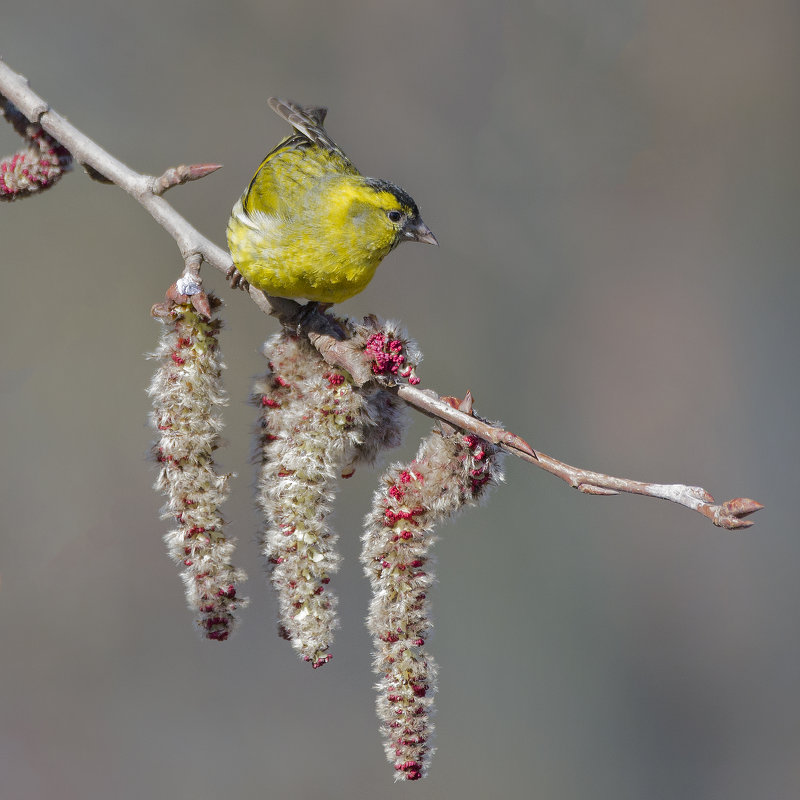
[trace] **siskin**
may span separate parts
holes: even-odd
[[[264,158],[253,178],[234,207],[227,228],[228,245],[236,268],[250,284],[270,295],[332,304],[349,298],[366,288],[383,258],[403,240],[439,244],[421,218],[415,201],[402,189],[386,180],[364,177],[322,127],[327,109],[300,105],[288,100],[269,98],[269,106],[296,129]]]

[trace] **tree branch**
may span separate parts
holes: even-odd
[[[216,164],[202,164],[172,168],[159,177],[144,175],[129,168],[72,125],[29,88],[27,80],[0,61],[0,103],[5,98],[20,110],[30,122],[38,124],[68,150],[94,179],[115,184],[131,195],[176,242],[185,263],[184,277],[171,289],[173,296],[195,297],[199,292],[199,263],[205,262],[231,278],[235,273],[229,254],[205,237],[160,196],[173,186],[204,177],[220,167]],[[743,518],[764,507],[759,502],[740,497],[718,505],[705,489],[677,484],[656,484],[615,477],[574,467],[533,449],[521,437],[460,410],[451,398],[441,398],[434,392],[401,383],[394,388],[399,397],[422,413],[497,444],[505,450],[559,477],[575,489],[590,495],[612,495],[623,492],[670,500],[704,515],[717,526],[729,529],[746,528],[754,523]],[[234,278],[234,284],[243,287],[261,310],[278,318],[283,324],[301,328],[329,364],[345,368],[360,386],[373,378],[370,360],[363,351],[348,343],[333,319],[323,313],[303,314],[303,306],[289,299],[269,297],[259,290]],[[471,409],[471,400],[464,407]]]

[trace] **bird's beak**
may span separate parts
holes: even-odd
[[[402,235],[406,240],[422,242],[438,246],[438,241],[432,232],[420,217],[415,220],[409,220],[402,230]]]

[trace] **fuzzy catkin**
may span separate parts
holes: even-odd
[[[257,456],[260,466],[257,483],[258,503],[267,518],[262,550],[271,566],[271,580],[279,601],[280,632],[315,670],[333,658],[329,650],[338,621],[336,614],[337,597],[327,587],[341,560],[335,548],[337,537],[327,522],[339,477],[351,477],[358,462],[373,462],[382,449],[398,445],[408,421],[404,406],[393,394],[373,383],[363,389],[355,386],[346,372],[330,367],[306,338],[285,329],[267,342],[263,352],[268,361],[268,372],[254,387],[253,401],[260,409]]]
[[[15,106],[0,96],[0,113],[6,117],[16,130],[28,143],[28,147],[8,157],[0,159],[0,200],[14,200],[43,190],[55,184],[65,172],[72,168],[72,155],[38,124],[30,123]]]
[[[502,479],[502,452],[496,446],[473,435],[465,435],[448,428],[445,433],[436,429],[423,441],[414,460],[406,466],[395,464],[386,471],[374,496],[363,539],[362,564],[374,590],[366,625],[374,637],[374,670],[381,675],[376,705],[388,760],[394,765],[396,780],[417,780],[425,776],[433,750],[431,744],[433,703],[436,690],[436,664],[425,647],[431,628],[429,590],[435,579],[431,571],[429,551],[435,539],[434,526],[483,498],[488,488]]]
[[[154,487],[168,497],[162,511],[162,518],[175,520],[178,526],[164,536],[169,554],[175,562],[183,567],[182,575],[189,607],[199,613],[196,623],[206,639],[225,641],[238,623],[234,612],[247,604],[247,599],[238,596],[237,585],[246,579],[245,573],[230,564],[236,541],[226,538],[220,507],[227,498],[230,475],[217,473],[213,455],[219,444],[219,435],[223,425],[220,410],[228,401],[221,380],[222,365],[217,338],[221,323],[217,320],[204,320],[189,304],[174,305],[159,318],[163,328],[157,351],[151,356],[160,362],[148,390],[153,400],[152,425],[160,434],[152,450],[161,467]],[[209,296],[213,309],[221,305],[217,299]]]

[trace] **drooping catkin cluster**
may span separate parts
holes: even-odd
[[[379,490],[375,493],[363,540],[362,561],[373,590],[367,624],[374,638],[374,669],[379,675],[377,706],[387,759],[394,764],[396,780],[417,780],[425,775],[431,753],[433,698],[436,688],[436,666],[425,645],[431,629],[429,591],[434,579],[429,562],[429,550],[435,539],[434,527],[465,507],[479,502],[491,485],[502,480],[501,450],[496,446],[475,436],[452,431],[448,425],[444,432],[436,429],[423,441],[414,460],[406,466],[395,464],[382,476]]]
[[[189,607],[200,614],[196,624],[207,639],[225,641],[236,625],[235,610],[246,605],[247,600],[238,596],[237,585],[246,579],[245,573],[230,564],[235,542],[225,536],[221,506],[228,496],[229,475],[217,473],[213,455],[219,444],[219,435],[223,425],[219,409],[228,403],[221,379],[222,365],[217,338],[221,323],[215,319],[205,320],[188,302],[184,304],[160,304],[158,318],[163,326],[158,348],[152,356],[160,362],[149,388],[153,401],[152,424],[160,434],[152,450],[161,466],[155,488],[167,496],[167,501],[162,510],[162,518],[175,520],[178,526],[164,536],[170,556],[183,567],[182,575]],[[210,309],[219,308],[220,301],[209,295]]]
[[[40,125],[31,123],[8,101],[0,95],[0,113],[8,119],[16,130],[28,143],[27,148],[0,160],[0,200],[14,200],[50,187],[72,166],[72,155],[51,136],[44,131]]]
[[[338,624],[336,613],[337,598],[328,588],[331,576],[338,568],[340,558],[334,546],[338,538],[327,523],[338,478],[351,476],[358,462],[373,462],[382,449],[400,444],[407,421],[403,402],[374,382],[363,389],[355,386],[347,372],[330,367],[306,338],[285,330],[268,341],[263,350],[268,362],[268,372],[254,387],[254,403],[260,408],[258,459],[260,466],[257,489],[259,504],[267,519],[262,549],[271,566],[271,579],[279,600],[281,634],[290,641],[300,656],[316,669],[332,659],[328,651]],[[340,321],[358,336],[348,321]]]

